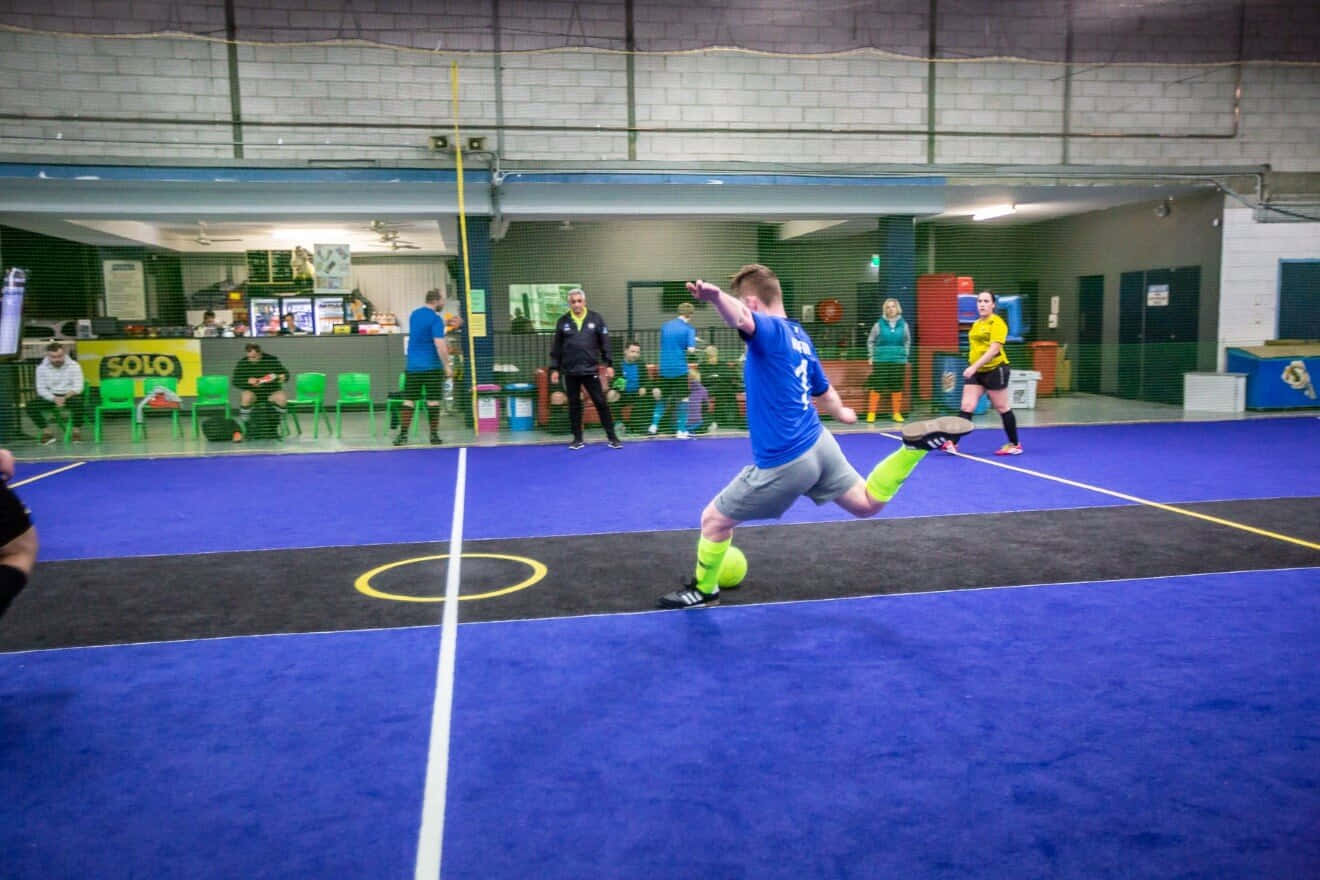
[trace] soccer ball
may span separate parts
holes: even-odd
[[[730,588],[739,585],[746,576],[748,564],[745,556],[741,550],[731,545],[727,550],[721,562],[718,583],[721,588]]]

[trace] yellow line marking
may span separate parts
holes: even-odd
[[[49,471],[9,484],[10,488],[17,488],[34,482],[41,479],[58,474],[83,465],[87,463],[86,461],[78,461],[62,467]]]
[[[1221,525],[1315,550],[1320,550],[1320,545],[1309,541],[1186,509],[1064,478],[980,457],[954,452],[958,457],[1091,491],[1143,505]]]
[[[359,576],[354,585],[359,592],[374,598],[398,601],[422,603],[445,602],[445,596],[414,596],[388,593],[374,589],[369,582],[377,575],[397,567],[426,561],[450,559],[450,554],[415,557],[381,565]],[[529,577],[511,586],[479,594],[459,596],[458,601],[470,601],[497,597],[525,589],[540,581],[547,574],[548,568],[539,561],[520,556],[486,553],[461,553],[461,559],[483,558],[508,560],[526,565],[533,571]]]

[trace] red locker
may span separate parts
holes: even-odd
[[[970,287],[972,278],[965,276],[960,277],[953,274],[930,274],[917,277],[917,353],[920,396],[928,401],[932,396],[931,380],[934,355],[939,352],[957,352],[959,348],[957,298],[960,284]]]

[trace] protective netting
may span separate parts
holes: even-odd
[[[394,0],[346,0],[323,8],[234,1],[230,17],[222,1],[133,3],[130,16],[113,4],[58,2],[47,4],[10,0],[0,7],[0,25],[52,34],[138,35],[152,33],[188,34],[199,38],[257,43],[352,41],[427,51],[491,53],[586,48],[619,52],[668,53],[722,47],[785,55],[822,55],[870,50],[911,58],[953,60],[1007,58],[1090,64],[1137,63],[1228,63],[1246,61],[1315,62],[1320,44],[1320,16],[1310,0],[1245,3],[1234,0],[1089,0],[1083,3],[1066,0],[834,0],[806,3],[789,0],[750,0],[679,4],[642,0],[629,4],[609,0],[544,3],[493,3],[470,0],[440,4],[405,3]]]
[[[513,222],[493,241],[486,223],[476,224],[472,271],[485,288],[468,298],[461,258],[452,252],[353,253],[342,290],[360,292],[361,303],[324,295],[322,280],[285,277],[294,252],[287,246],[230,245],[224,224],[208,226],[208,246],[109,245],[91,233],[80,239],[10,226],[0,227],[2,261],[27,270],[24,357],[6,366],[5,435],[35,441],[41,433],[36,370],[53,338],[82,364],[89,390],[86,437],[106,379],[132,379],[131,406],[140,406],[150,379],[171,378],[181,398],[179,449],[196,448],[190,413],[206,376],[230,380],[219,394],[237,414],[247,377],[239,368],[250,340],[279,359],[288,377],[279,385],[305,403],[284,429],[292,439],[341,435],[345,444],[385,445],[398,418],[407,322],[430,288],[444,292],[443,310],[464,318],[454,337],[456,383],[430,389],[445,442],[466,441],[478,430],[515,442],[567,430],[566,409],[552,398],[551,345],[571,289],[579,287],[610,330],[619,416],[636,432],[650,423],[663,324],[678,317],[688,279],[724,282],[745,263],[768,265],[781,279],[787,315],[805,326],[844,402],[879,419],[959,410],[978,294],[993,292],[1004,323],[1013,407],[1056,421],[1181,417],[1184,407],[1242,409],[1233,389],[1196,386],[1188,400],[1188,377],[1222,371],[1225,354],[1238,349],[1262,362],[1289,353],[1286,406],[1314,405],[1307,351],[1266,350],[1285,326],[1295,346],[1320,333],[1320,286],[1312,263],[1300,259],[1256,284],[1280,290],[1279,300],[1259,315],[1244,313],[1252,281],[1221,279],[1223,196],[1207,190],[1173,202],[1140,202],[1032,223],[1013,216],[975,223],[966,217],[888,217],[811,226],[747,219],[608,220],[571,215],[557,222]],[[690,355],[691,378],[710,395],[692,424],[741,427],[741,339],[708,306],[698,305],[690,319],[699,339]],[[145,422],[153,443],[175,443],[169,408]],[[131,417],[110,411],[105,442],[132,443]],[[638,368],[624,370],[629,342],[637,342]],[[217,313],[218,330],[199,329],[207,310]],[[410,442],[424,442],[428,426],[419,418]],[[273,218],[269,227],[296,226],[302,218]],[[310,252],[324,241],[298,242]]]

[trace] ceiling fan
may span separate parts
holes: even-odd
[[[192,239],[200,245],[208,246],[216,242],[220,242],[241,241],[242,239],[238,237],[229,238],[215,237],[208,236],[206,222],[198,220],[198,235]]]

